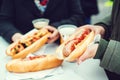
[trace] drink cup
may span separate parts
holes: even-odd
[[[58,27],[58,30],[60,34],[60,43],[62,43],[70,37],[72,33],[73,34],[74,33],[77,27],[77,26],[69,24],[64,24],[66,25],[62,25]]]
[[[40,29],[46,26],[48,26],[49,22],[49,19],[41,18],[37,19],[36,19],[32,21],[33,25],[36,29]]]

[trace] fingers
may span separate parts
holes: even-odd
[[[88,53],[88,51],[84,51],[86,52],[79,58],[78,57],[77,63],[80,64],[88,58],[89,51]]]
[[[59,35],[57,34],[52,34],[52,35],[48,37],[48,39],[47,43],[52,43],[58,39],[59,37]]]
[[[95,35],[100,34],[103,38],[105,31],[105,30],[102,26],[96,25],[83,25],[85,26],[80,26],[78,29],[78,30],[82,28],[85,28],[91,30],[95,32]]]
[[[98,45],[99,44],[91,44],[86,50],[83,54],[81,57],[80,55],[80,57],[77,61],[78,65],[79,64],[87,59],[92,58],[94,57],[97,51]]]
[[[93,25],[83,25],[85,26],[80,26],[78,29],[78,30],[83,28],[91,30],[93,30]]]
[[[48,31],[52,33],[57,30],[57,29],[51,26],[47,26],[44,28],[48,29]]]
[[[44,28],[47,28],[49,32],[53,33],[48,37],[48,39],[47,43],[52,43],[58,39],[59,37],[59,33],[57,29],[51,26],[47,26]]]
[[[20,33],[15,33],[12,37],[12,41],[14,42],[20,39],[23,35]]]

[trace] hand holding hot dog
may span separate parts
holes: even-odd
[[[51,34],[48,38],[47,44],[48,43],[52,43],[58,39],[59,37],[59,33],[57,29],[52,26],[47,26],[45,27],[50,33],[51,31]],[[14,42],[20,39],[23,35],[20,33],[15,33],[12,37],[12,41]]]
[[[59,37],[59,33],[57,29],[55,27],[51,26],[47,26],[44,28],[48,29],[49,32],[51,32],[51,34],[48,38],[47,44],[48,43],[52,43],[56,41]]]
[[[48,40],[48,38],[51,34],[47,29],[43,28],[44,29],[37,30],[33,30],[33,31],[29,33],[24,35],[24,36],[21,37],[21,39],[19,39],[11,44],[10,44],[6,50],[6,54],[10,56],[12,56],[12,58],[24,58],[29,54],[34,52],[41,48]]]
[[[84,52],[87,48],[88,45],[93,41],[94,37],[94,31],[91,30],[86,28],[81,28],[74,33],[65,41],[57,48],[56,52],[58,56],[58,58],[65,59],[67,61],[73,62],[74,61],[78,59]]]
[[[99,44],[92,44],[90,45],[89,45],[85,51],[82,56],[79,57],[77,61],[78,63],[79,64],[87,59],[92,58],[95,56],[98,48]],[[87,25],[83,26],[82,26],[78,29],[85,28],[90,29],[94,31],[95,33],[95,35],[100,34],[103,38],[105,31],[105,29],[101,26],[100,26]]]
[[[93,31],[94,31],[95,35],[98,34],[100,34],[103,38],[105,31],[105,30],[102,26],[94,25],[83,25],[85,26],[80,26],[77,30],[81,29],[82,28],[89,29]]]
[[[93,44],[89,46],[83,54],[84,55],[82,55],[78,58],[77,63],[79,64],[86,60],[86,59],[93,58],[95,55],[98,48],[98,45],[100,44]]]

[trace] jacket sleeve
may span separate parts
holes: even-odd
[[[109,43],[106,41],[101,42],[101,44],[99,45],[97,53],[95,57],[93,58],[101,58],[101,61],[100,66],[103,67],[103,68],[115,73],[120,74],[120,42],[119,41],[111,40],[110,39]]]
[[[4,0],[1,8],[0,17],[0,36],[2,36],[7,42],[11,43],[12,41],[11,42],[11,37],[12,37],[14,33],[19,32],[21,32],[15,28],[14,23],[13,17],[14,13],[13,0]]]
[[[69,0],[70,7],[71,13],[70,11],[71,16],[67,19],[64,19],[58,22],[53,23],[50,25],[57,27],[63,24],[74,24],[72,25],[80,26],[84,24],[84,20],[85,16],[82,9],[81,8],[80,0]]]

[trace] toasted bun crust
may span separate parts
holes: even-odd
[[[33,72],[43,70],[57,67],[61,65],[63,61],[63,60],[58,59],[55,55],[49,54],[50,55],[46,55],[46,57],[33,59],[34,60],[20,59],[16,59],[12,60],[6,64],[6,67],[8,71],[13,72],[20,73],[29,72]]]
[[[93,41],[94,37],[94,32],[92,32],[94,31],[90,32],[90,34],[86,36],[86,37],[82,42],[77,45],[75,50],[67,57],[64,59],[67,61],[74,61],[82,55],[90,43]]]
[[[36,41],[29,46],[27,47],[23,50],[16,54],[11,52],[11,49],[17,44],[21,41],[22,41],[23,38],[24,40],[30,35],[32,34],[26,34],[25,37],[24,35],[22,39],[15,42],[9,45],[7,49],[6,50],[6,54],[12,57],[13,59],[18,58],[24,58],[29,54],[34,52],[41,48],[47,41],[48,39],[48,37],[51,33],[44,29],[40,31],[44,31],[46,34]],[[33,31],[32,33],[34,33]]]
[[[80,34],[78,33],[82,30],[80,30],[78,31],[72,35],[69,39],[64,42],[57,48],[56,53],[58,58],[63,59],[67,61],[71,61],[70,62],[74,61],[82,55],[86,49],[89,44],[93,41],[94,37],[95,36],[93,31],[90,31],[90,32],[81,42],[77,44],[75,48],[69,55],[70,56],[65,56],[63,52],[63,49],[65,45],[69,40],[74,39],[77,34]]]

